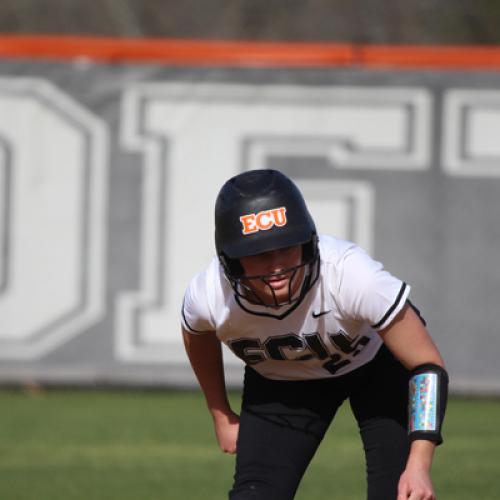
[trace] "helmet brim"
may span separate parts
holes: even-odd
[[[274,228],[266,232],[260,231],[259,233],[246,235],[244,238],[240,238],[231,242],[227,242],[224,248],[224,252],[226,256],[232,259],[237,259],[248,256],[257,255],[269,251],[276,250],[306,243],[312,240],[313,234],[310,227],[306,227],[299,229],[296,227],[290,228],[284,227],[282,228]]]

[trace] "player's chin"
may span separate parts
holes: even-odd
[[[281,304],[286,303],[290,300],[290,297],[288,287],[282,289],[274,291],[274,295],[269,296],[271,303],[277,303]]]

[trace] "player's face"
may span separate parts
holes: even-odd
[[[287,301],[290,296],[294,296],[298,291],[303,279],[304,269],[300,268],[297,272],[292,271],[282,272],[301,265],[302,260],[302,245],[294,246],[262,253],[254,256],[241,257],[240,262],[243,268],[245,276],[268,276],[264,279],[259,278],[251,279],[243,279],[245,285],[249,286],[258,297],[266,304],[272,305]]]

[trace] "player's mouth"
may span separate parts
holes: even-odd
[[[290,278],[288,275],[277,275],[270,278],[266,279],[266,281],[270,287],[274,289],[274,290],[278,290],[288,285]]]

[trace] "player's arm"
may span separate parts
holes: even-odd
[[[444,362],[427,329],[422,321],[410,306],[407,303],[389,326],[379,332],[385,344],[398,360],[409,370],[413,370],[418,366],[427,363],[432,363],[444,368]]]
[[[209,411],[213,418],[216,436],[222,451],[232,453],[236,453],[236,442],[239,425],[239,418],[231,409],[227,397],[223,365],[221,344],[214,332],[207,332],[203,334],[192,334],[183,328],[182,332],[186,351],[192,367],[204,395]]]
[[[410,384],[431,381],[437,385],[437,392],[433,394],[422,394],[424,399],[428,396],[432,411],[436,411],[437,428],[433,430],[419,429],[412,430],[410,424],[410,432],[411,446],[406,468],[400,480],[398,494],[398,500],[410,498],[417,498],[434,499],[435,495],[430,477],[430,471],[435,447],[441,440],[440,430],[446,404],[447,390],[447,375],[444,369],[444,362],[438,350],[424,324],[410,306],[406,305],[387,328],[379,332],[384,342],[397,359],[411,372]]]

